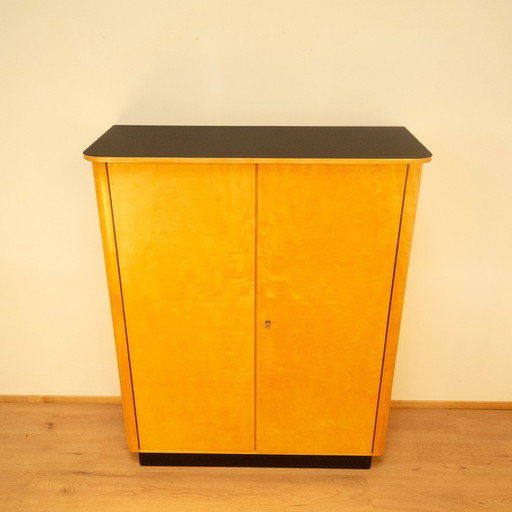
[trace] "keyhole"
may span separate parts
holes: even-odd
[[[269,320],[265,320],[265,327],[266,329],[270,329],[271,327],[271,321]]]

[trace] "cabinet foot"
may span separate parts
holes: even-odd
[[[345,456],[323,455],[291,455],[257,454],[229,454],[155,453],[139,453],[139,461],[141,466],[188,466],[231,467],[279,467],[302,468],[339,468],[370,469],[372,461],[372,456]]]

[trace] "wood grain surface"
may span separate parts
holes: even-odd
[[[483,410],[512,410],[512,402],[508,401],[460,401],[438,400],[391,400],[390,404],[391,408],[402,408],[409,409],[419,408],[442,409],[460,409]],[[99,404],[119,404],[122,400],[120,396],[75,395],[26,395],[4,394],[0,396],[0,403],[50,403]]]
[[[258,165],[258,278],[257,337],[257,451],[264,453],[371,455],[387,324],[407,165],[342,166],[328,165],[283,165]],[[271,329],[264,327],[266,320],[271,322]]]
[[[120,404],[98,404],[2,403],[0,409],[0,509],[4,512],[82,512],[96,510],[104,512],[157,511],[203,511],[214,512],[281,511],[296,510],[326,512],[468,512],[479,511],[508,512],[512,509],[512,411],[441,410],[429,409],[395,409],[391,411],[386,453],[375,459],[371,470],[325,469],[200,468],[140,467],[136,456],[126,449],[122,410]]]
[[[372,454],[381,456],[384,450],[391,397],[396,357],[397,351],[408,268],[419,189],[421,174],[421,165],[408,165],[404,197],[400,222],[400,234],[396,254],[393,282],[386,332],[386,339],[382,369],[381,381],[373,447]]]
[[[169,451],[250,452],[254,450],[254,279],[255,257],[254,236],[255,167],[241,165],[187,164],[170,166],[163,164],[108,164],[108,171],[118,260],[140,447],[141,451],[158,452]]]
[[[125,316],[122,292],[118,267],[118,258],[111,200],[111,194],[108,176],[107,164],[94,162],[93,164],[96,193],[105,262],[115,341],[124,416],[128,447],[132,451],[138,451],[140,447],[136,420],[135,407],[132,388],[130,356],[127,342]]]

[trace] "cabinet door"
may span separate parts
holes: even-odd
[[[257,435],[256,448],[258,452],[281,453],[371,455],[390,300],[406,173],[406,165],[260,165],[258,170],[257,375]]]
[[[141,451],[245,452],[254,450],[254,250],[255,168],[249,165],[185,164],[111,164],[108,170],[136,413]]]

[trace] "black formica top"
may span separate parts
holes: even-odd
[[[339,127],[231,126],[161,126],[115,125],[83,152],[86,157],[99,158],[217,158],[296,159],[428,159],[433,155],[404,127]]]

